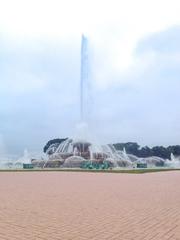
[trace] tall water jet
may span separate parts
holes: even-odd
[[[83,35],[82,34],[81,47],[81,72],[80,89],[80,108],[81,122],[85,122],[87,120],[88,106],[88,90],[89,92],[88,85],[88,38]]]
[[[87,140],[91,139],[91,135],[89,130],[89,126],[90,106],[91,99],[90,94],[90,89],[89,70],[89,61],[88,46],[89,46],[87,37],[83,35],[82,34],[81,43],[81,63],[80,82],[80,120],[78,124],[76,125],[75,134],[75,139],[80,140]]]

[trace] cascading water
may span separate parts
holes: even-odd
[[[170,160],[166,160],[165,165],[168,167],[176,168],[180,168],[180,156],[176,156],[172,153],[171,152]]]
[[[23,167],[23,163],[31,163],[31,156],[28,151],[27,149],[24,149],[23,155],[22,156],[18,158],[15,156],[11,156],[7,157],[0,161],[0,168],[5,168],[3,169],[10,168],[21,168]]]

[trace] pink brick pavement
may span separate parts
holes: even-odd
[[[180,172],[167,172],[143,174],[117,174],[95,173],[59,172],[16,172],[12,173],[0,173],[0,240],[24,240],[28,239],[49,240],[90,240],[88,239],[97,240],[151,240],[164,240],[171,239],[176,240],[180,239]]]

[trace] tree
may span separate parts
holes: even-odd
[[[180,154],[180,146],[178,145],[174,145],[176,146],[170,146],[167,148],[169,152],[169,154],[173,153],[175,155],[179,156]]]
[[[128,142],[126,143],[118,143],[114,144],[114,148],[115,146],[116,150],[121,150],[122,152],[123,148],[125,148],[127,153],[130,154],[132,154],[138,157],[146,157],[155,156],[160,157],[164,159],[170,159],[171,153],[172,153],[177,156],[180,156],[180,145],[176,145],[167,147],[168,148],[161,146],[155,146],[151,148],[147,146],[140,148],[140,146],[135,142]]]
[[[128,142],[126,143],[118,143],[114,144],[114,146],[117,150],[121,150],[122,151],[125,147],[125,149],[127,153],[136,155],[138,154],[138,150],[140,146],[135,142]]]
[[[149,157],[153,155],[152,153],[152,149],[147,146],[144,147],[143,146],[140,150],[139,148],[138,155],[136,156],[141,157]]]
[[[167,148],[166,148],[162,146],[156,146],[152,148],[152,154],[153,156],[157,156],[165,159],[170,158],[170,154]]]
[[[58,145],[64,141],[68,139],[66,138],[60,138],[62,139],[58,138],[57,139],[53,139],[48,141],[44,147],[43,150],[43,151],[45,154],[47,150],[50,146],[50,145],[54,144],[58,144]]]

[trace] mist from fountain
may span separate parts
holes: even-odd
[[[10,155],[1,156],[0,164],[0,168],[2,169],[15,168],[21,168],[23,167],[23,163],[31,163],[31,156],[27,149],[24,149],[23,155],[22,156],[17,158],[17,156],[12,156],[14,155],[8,156]]]
[[[31,163],[31,158],[30,154],[27,149],[28,148],[25,148],[22,156],[15,161],[14,164],[16,166],[23,166],[23,163]]]
[[[171,152],[170,161],[168,158],[165,162],[165,166],[169,167],[170,168],[180,168],[180,156],[176,156],[172,153]]]

